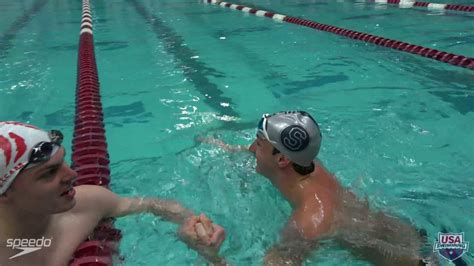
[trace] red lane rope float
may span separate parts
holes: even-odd
[[[76,86],[76,110],[74,134],[72,144],[72,167],[78,174],[75,186],[85,184],[102,186],[109,189],[110,177],[109,158],[106,141],[98,75],[94,51],[91,13],[88,0],[84,0],[79,44],[77,81]],[[113,227],[113,220],[105,220],[100,223],[86,241],[77,248],[70,262],[71,266],[99,266],[112,265],[114,256],[118,254],[118,244],[121,237],[121,232]]]
[[[290,23],[328,32],[342,36],[390,48],[405,52],[410,53],[429,58],[456,66],[462,67],[474,70],[474,58],[467,57],[462,55],[458,55],[425,47],[404,42],[373,35],[337,27],[299,18],[274,13],[227,2],[222,2],[215,0],[204,0],[205,2],[252,14],[257,16],[270,18],[277,21]]]
[[[370,0],[370,2],[373,2],[381,4],[391,4],[400,6],[402,8],[420,7],[429,9],[430,10],[451,10],[463,12],[474,12],[474,6],[470,6],[455,4],[444,4],[438,3],[422,2],[407,0]]]

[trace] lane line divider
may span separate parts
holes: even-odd
[[[469,6],[457,4],[447,4],[437,3],[425,2],[409,0],[369,0],[367,1],[379,4],[386,4],[397,5],[401,8],[407,8],[418,7],[425,8],[429,10],[450,10],[462,12],[474,12],[474,6]]]
[[[10,26],[6,31],[4,31],[0,37],[0,58],[5,58],[7,54],[9,49],[13,46],[11,41],[15,38],[18,31],[28,24],[28,23],[36,14],[39,11],[45,6],[48,1],[46,0],[37,0],[31,7],[31,8],[24,12],[24,14],[16,19]]]
[[[310,20],[293,17],[248,7],[241,5],[236,5],[229,2],[223,2],[216,0],[204,0],[205,3],[209,3],[223,7],[230,8],[232,5],[232,9],[259,16],[270,18],[277,21],[285,22],[307,27],[317,30],[329,32],[335,34],[357,40],[409,53],[414,54],[442,62],[457,66],[474,70],[474,58],[442,51],[387,38],[337,27],[316,22]]]
[[[110,178],[109,157],[107,146],[100,93],[100,87],[94,51],[92,18],[89,4],[89,0],[83,0],[83,10],[80,31],[77,72],[76,91],[76,108],[74,133],[72,147],[72,167],[78,174],[76,185],[97,185],[109,188]],[[69,265],[74,266],[99,266],[112,265],[114,256],[118,255],[118,245],[122,236],[120,230],[114,228],[114,219],[108,219],[100,222],[88,239],[77,248]]]

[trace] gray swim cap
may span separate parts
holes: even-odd
[[[286,112],[281,112],[270,115],[268,114],[263,115],[262,119],[259,121],[257,134],[265,138],[284,155],[288,157],[293,162],[302,166],[310,166],[313,160],[317,155],[319,151],[322,137],[318,124],[308,113],[301,111],[288,111]]]

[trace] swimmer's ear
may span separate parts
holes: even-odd
[[[1,195],[0,196],[0,204],[8,203],[8,202],[10,198],[8,196],[8,191],[7,191]]]
[[[278,154],[277,155],[277,163],[280,168],[284,168],[288,166],[291,162],[288,158],[280,153]]]

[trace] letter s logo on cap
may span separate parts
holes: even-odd
[[[281,141],[282,143],[285,147],[286,148],[291,151],[300,151],[304,149],[308,146],[309,142],[309,138],[308,134],[304,128],[300,126],[296,125],[291,125],[293,126],[289,126],[282,131],[281,137]]]

